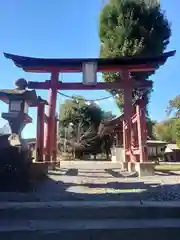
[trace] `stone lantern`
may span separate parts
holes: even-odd
[[[9,107],[9,111],[6,113],[2,113],[2,118],[3,118],[9,122],[9,125],[11,129],[12,134],[9,138],[11,145],[20,145],[25,147],[25,145],[22,141],[21,135],[22,131],[26,125],[27,124],[32,122],[31,118],[28,114],[28,110],[29,106],[34,106],[37,101],[37,96],[35,91],[33,90],[31,91],[26,89],[27,84],[26,80],[22,79],[20,79],[16,81],[16,89],[0,90],[0,99],[5,102],[8,103]]]

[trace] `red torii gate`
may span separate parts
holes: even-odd
[[[152,81],[145,81],[147,80],[137,81],[133,80],[130,75],[131,72],[140,72],[147,71],[154,72],[157,66],[164,64],[167,59],[175,54],[175,51],[171,51],[158,56],[148,57],[126,57],[110,59],[65,59],[48,59],[27,57],[4,53],[5,57],[12,60],[16,66],[22,68],[25,72],[47,73],[51,73],[51,79],[43,82],[36,82],[28,81],[28,88],[33,89],[44,89],[49,90],[48,111],[47,116],[44,115],[44,104],[39,104],[38,109],[37,143],[38,145],[38,161],[44,161],[44,122],[46,117],[47,129],[45,139],[45,162],[54,163],[56,162],[56,121],[57,123],[56,114],[56,106],[57,90],[95,90],[118,89],[124,90],[124,109],[123,128],[124,132],[123,136],[124,143],[125,161],[147,161],[147,155],[145,150],[146,142],[146,124],[145,115],[143,112],[143,100],[136,108],[136,113],[133,112],[132,99],[132,90],[135,88],[143,89],[144,88],[152,88]],[[59,81],[59,73],[68,73],[83,72],[83,64],[87,63],[96,63],[96,72],[121,72],[121,80],[114,82],[101,82],[91,85],[86,85],[82,83],[64,83]],[[138,147],[133,145],[133,134],[135,134],[138,141]],[[135,121],[137,126],[133,128]],[[137,127],[137,131],[133,130]],[[138,158],[134,155],[139,156]]]

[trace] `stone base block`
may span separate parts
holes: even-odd
[[[45,163],[32,163],[30,166],[29,170],[30,180],[34,182],[34,181],[38,181],[43,179],[47,176],[48,172],[48,165]]]
[[[57,168],[55,167],[60,167],[60,164],[58,163],[52,162],[54,163],[49,162],[51,163],[48,163],[48,170],[55,170]]]
[[[122,170],[128,170],[128,162],[122,162],[121,165]]]
[[[135,163],[133,162],[128,162],[128,172],[132,173],[136,172]]]
[[[155,171],[154,170],[155,164],[150,162],[146,162],[142,163],[136,163],[136,172],[137,172],[139,177],[149,176],[153,176],[155,175]]]

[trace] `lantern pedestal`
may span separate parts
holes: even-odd
[[[21,145],[23,149],[25,149],[29,147],[25,145],[27,144],[22,140],[21,135],[22,131],[26,125],[27,124],[32,122],[32,120],[27,114],[20,112],[22,113],[16,112],[10,112],[8,113],[2,113],[2,118],[3,118],[9,122],[9,125],[11,129],[12,134],[8,138],[10,145],[15,146]]]
[[[3,118],[9,122],[9,125],[11,128],[12,133],[16,134],[21,135],[22,130],[23,130],[26,125],[26,124],[31,123],[32,123],[32,118],[27,115],[26,113],[16,112],[11,112],[7,113],[2,113],[2,118]]]

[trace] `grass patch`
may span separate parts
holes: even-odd
[[[180,171],[180,164],[159,164],[161,165],[156,165],[155,168],[156,171]]]

